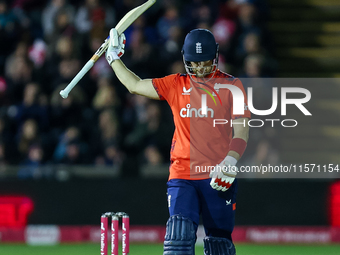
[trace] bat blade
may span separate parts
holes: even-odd
[[[149,0],[143,4],[129,11],[119,22],[115,27],[118,32],[119,35],[125,31],[132,23],[156,2],[156,0]]]
[[[119,35],[123,33],[132,23],[148,9],[157,1],[155,0],[148,0],[148,1],[141,5],[136,7],[128,12],[118,23],[115,27]],[[109,37],[107,37],[105,41],[102,45],[91,58],[94,62],[95,63],[107,49],[109,45]]]

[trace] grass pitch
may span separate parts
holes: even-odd
[[[236,244],[237,255],[340,255],[340,245],[270,245],[248,244]],[[99,244],[67,244],[52,246],[30,246],[22,244],[0,244],[0,254],[3,255],[100,255],[100,249]],[[163,249],[162,244],[132,244],[130,247],[130,255],[162,255]],[[196,246],[196,255],[203,255],[203,246]]]

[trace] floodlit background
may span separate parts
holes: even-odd
[[[52,244],[68,242],[94,243],[99,253],[99,216],[105,211],[124,211],[131,215],[132,242],[161,243],[168,215],[166,197],[166,185],[169,163],[169,154],[174,127],[171,112],[166,102],[154,101],[130,93],[120,84],[103,56],[73,90],[67,99],[62,99],[58,94],[72,79],[100,46],[108,33],[128,11],[144,2],[139,0],[44,0],[0,0],[0,249],[9,254],[17,254],[21,246],[6,246],[12,242],[39,244]],[[313,116],[305,116],[295,106],[287,107],[287,117],[280,116],[280,107],[270,118],[295,119],[299,124],[294,128],[271,127],[251,128],[248,146],[240,165],[257,166],[270,164],[276,166],[294,164],[299,171],[314,164],[314,169],[329,172],[332,167],[332,175],[311,176],[309,172],[303,172],[303,178],[252,175],[239,179],[239,186],[234,240],[240,248],[239,254],[257,254],[255,250],[264,247],[258,254],[276,254],[262,243],[280,243],[313,245],[322,244],[329,248],[327,254],[340,254],[340,247],[330,245],[340,241],[340,163],[340,61],[340,2],[336,0],[206,0],[181,1],[159,0],[125,31],[127,42],[123,63],[142,78],[155,78],[178,72],[185,73],[180,51],[186,34],[193,28],[207,28],[213,32],[219,45],[219,69],[242,79],[265,78],[258,86],[254,85],[254,105],[259,109],[270,109],[273,83],[266,85],[266,81],[282,78],[296,78],[290,86],[307,88],[313,96],[305,106]],[[287,245],[285,250],[291,254],[304,254],[302,250]],[[200,244],[204,234],[201,230],[197,239]],[[249,246],[241,243],[259,243],[259,246]],[[266,117],[253,115],[256,120]],[[60,250],[55,254],[68,254]],[[158,245],[159,255],[163,249]]]

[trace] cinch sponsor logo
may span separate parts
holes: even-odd
[[[186,108],[182,108],[180,111],[180,116],[183,118],[192,117],[205,118],[210,116],[212,119],[214,116],[214,110],[210,108],[207,107],[207,95],[202,93],[201,98],[201,105],[202,107],[198,109],[194,108],[191,108],[191,105],[189,104],[186,105]],[[215,99],[214,96],[218,96],[217,97],[222,107],[222,102],[216,90],[213,88],[205,84],[202,84],[214,92],[211,93],[206,89],[199,87],[196,88],[202,90],[205,92],[211,97],[216,107],[217,103]],[[192,90],[192,88],[186,90],[184,86],[183,89],[183,95],[189,95]]]
[[[192,118],[190,117],[206,118],[208,117],[213,118],[214,116],[214,110],[212,109],[207,107],[206,111],[207,113],[208,114],[203,114],[203,109],[201,108],[197,109],[195,108],[191,108],[191,105],[187,103],[186,108],[182,108],[180,111],[180,116],[183,118]]]

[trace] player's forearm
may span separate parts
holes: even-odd
[[[234,134],[233,139],[236,138],[240,138],[244,140],[246,142],[248,142],[249,136],[249,127],[247,127],[243,129],[239,132]]]
[[[141,81],[141,78],[139,77],[125,66],[123,62],[119,59],[112,62],[111,66],[115,73],[118,78],[123,85],[127,88],[130,93],[135,93],[138,82]]]
[[[231,149],[228,153],[228,156],[230,156],[234,157],[237,161],[241,159],[240,158],[243,156],[240,154],[244,154],[242,153],[240,153],[235,150]],[[242,139],[246,142],[247,142],[247,138],[246,140],[245,137],[235,137],[234,135],[233,139],[237,138],[241,138]]]
[[[233,142],[232,140],[230,151],[228,152],[228,156],[231,156],[238,160],[241,158],[244,151],[249,138],[249,126],[247,125],[248,121],[248,119],[246,118],[242,118],[235,121],[234,120],[234,124],[237,123],[239,124],[234,125],[234,131]],[[247,123],[244,126],[243,123]]]

